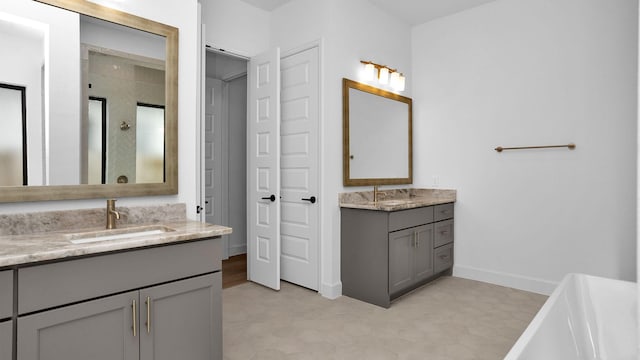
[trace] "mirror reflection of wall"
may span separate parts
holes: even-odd
[[[14,86],[0,83],[0,106],[2,117],[3,131],[0,131],[0,186],[19,186],[27,184],[27,177],[26,166],[27,160],[24,145],[26,141],[26,118],[25,87],[19,86]]]
[[[17,86],[23,88],[25,109],[26,115],[25,130],[29,135],[26,145],[30,152],[23,148],[22,135],[18,132],[14,121],[9,121],[5,118],[0,126],[0,131],[7,139],[2,141],[0,145],[4,148],[1,162],[3,171],[0,175],[0,186],[26,185],[26,181],[41,184],[43,180],[43,136],[42,132],[43,92],[44,81],[43,74],[45,64],[44,53],[45,30],[41,24],[22,15],[29,9],[18,9],[15,15],[0,11],[0,43],[3,49],[0,58],[0,83]],[[20,146],[20,156],[24,153],[27,157],[23,161],[21,157],[14,156],[7,158],[5,152],[8,147],[8,140],[17,143],[12,146],[15,152],[15,146]],[[8,96],[16,91],[11,91],[5,86],[3,101],[8,101]],[[9,162],[18,168],[6,171]],[[29,163],[29,171],[21,168]],[[7,115],[3,104],[2,109],[3,115]],[[2,4],[1,9],[7,4]]]
[[[408,108],[407,104],[355,89],[349,89],[350,169],[350,178],[409,178],[409,154],[406,140],[408,132]]]
[[[92,97],[91,95],[88,102],[88,131],[87,160],[87,174],[85,179],[83,179],[83,183],[92,184],[105,184],[106,176],[106,137],[107,115],[107,107],[106,98]]]
[[[132,184],[136,182],[136,109],[138,101],[165,107],[165,79],[166,37],[101,20],[56,7],[31,1],[1,1],[0,6],[0,43],[4,51],[0,59],[0,83],[22,86],[26,89],[26,130],[28,134],[25,151],[27,157],[20,165],[27,185],[115,184],[118,178],[125,175]],[[95,133],[89,109],[101,109],[91,102],[90,97],[104,98],[108,106],[103,112],[107,126],[102,135]],[[123,121],[129,123],[132,129],[127,133],[120,131],[119,124]],[[0,181],[0,186],[15,186],[17,176],[14,180]],[[100,144],[88,136],[107,136]],[[0,132],[13,131],[2,121]],[[164,175],[150,182],[163,182]],[[92,90],[77,84],[91,84]],[[94,149],[106,152],[103,154],[93,153]]]
[[[412,161],[412,99],[398,94],[347,79],[343,79],[343,182],[345,186],[387,185],[398,184],[411,184],[413,180]]]

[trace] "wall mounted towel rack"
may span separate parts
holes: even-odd
[[[499,146],[494,149],[494,150],[498,152],[502,152],[504,150],[513,150],[534,149],[555,148],[563,148],[565,147],[571,150],[575,150],[576,146],[573,142],[565,145],[553,145],[533,146],[511,147],[503,147]]]

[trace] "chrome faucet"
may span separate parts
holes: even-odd
[[[119,220],[120,218],[120,214],[119,212],[115,210],[115,204],[116,200],[114,199],[108,199],[107,201],[106,216],[106,229],[112,229],[116,228],[116,221],[114,220]]]

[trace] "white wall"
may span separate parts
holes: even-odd
[[[360,60],[369,60],[398,68],[407,75],[407,88],[410,89],[411,73],[410,42],[410,28],[364,0],[343,1],[339,0],[316,1],[308,0],[295,0],[277,9],[272,13],[271,24],[271,47],[279,46],[283,52],[322,39],[321,56],[322,87],[321,96],[321,192],[318,203],[322,206],[321,214],[320,293],[324,296],[332,298],[341,295],[340,268],[340,213],[337,194],[346,191],[357,191],[359,188],[343,188],[342,181],[342,77],[359,80],[360,72]],[[404,95],[411,96],[409,91],[405,91]]]
[[[416,186],[431,186],[433,177],[439,178],[441,187],[458,189],[455,229],[456,239],[454,275],[545,293],[549,292],[566,273],[577,272],[630,280],[635,279],[637,95],[637,1],[561,0],[499,0],[470,10],[415,27],[412,34],[414,77],[415,164]],[[576,142],[576,150],[536,150],[498,153],[492,149],[497,146],[559,144]]]
[[[169,0],[139,0],[130,2],[120,3],[120,9],[136,15],[173,26],[179,28],[179,96],[178,103],[179,135],[179,194],[175,196],[162,196],[119,199],[117,206],[145,205],[183,202],[187,204],[187,216],[196,220],[195,208],[197,203],[196,191],[197,177],[195,171],[199,153],[194,140],[196,136],[198,84],[198,6],[196,0],[177,1]],[[90,200],[20,203],[0,204],[0,213],[12,213],[57,210],[104,207],[104,199]]]
[[[223,49],[242,56],[251,57],[267,50],[269,43],[269,27],[270,13],[238,0],[202,0],[202,14],[203,22],[206,26],[205,43],[217,49]]]

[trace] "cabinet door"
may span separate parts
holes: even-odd
[[[13,271],[10,270],[6,271],[0,271],[0,320],[11,317],[13,313]]]
[[[141,312],[140,317],[141,332],[140,345],[140,360],[173,360],[178,359],[201,360],[222,359],[221,278],[221,272],[212,274],[166,284],[146,289],[140,291]]]
[[[433,224],[415,227],[414,229],[415,243],[413,265],[414,282],[418,282],[426,279],[434,274],[433,254],[434,238]]]
[[[0,360],[12,360],[12,321],[10,320],[8,321],[0,322]]]
[[[389,295],[393,294],[410,286],[413,284],[413,265],[415,230],[417,228],[410,228],[408,229],[389,233]]]
[[[123,294],[112,296],[97,300],[85,302],[18,318],[18,337],[17,360],[63,360],[80,359],[103,360],[116,360],[120,359],[135,360],[139,357],[138,348],[138,333],[134,338],[133,329],[133,301],[138,299],[138,292],[134,291]]]

